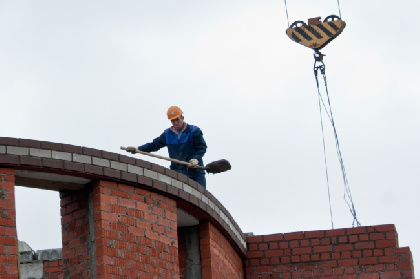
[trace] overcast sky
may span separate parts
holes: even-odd
[[[319,107],[313,68],[313,51],[291,41],[284,33],[288,26],[284,0],[178,1],[0,1],[0,135],[78,145],[124,154],[118,147],[122,145],[140,145],[158,136],[170,124],[166,118],[166,110],[171,104],[183,108],[186,122],[202,127],[208,146],[205,163],[224,158],[232,163],[232,171],[208,176],[207,188],[228,210],[245,233],[266,234],[332,229],[352,227],[353,218],[344,199],[344,189],[331,126],[324,117],[324,127],[333,219],[331,220],[325,170]],[[396,224],[400,247],[410,246],[416,266],[420,269],[420,244],[418,240],[420,204],[419,174],[420,110],[418,35],[418,14],[420,2],[413,0],[397,1],[354,0],[340,2],[342,19],[348,23],[342,34],[323,49],[331,105],[351,193],[358,219],[363,226]],[[59,200],[58,193],[17,187],[18,236],[36,250],[61,247]],[[337,1],[288,0],[289,23],[313,17],[339,14]],[[135,156],[167,167],[167,161],[137,155]],[[166,156],[166,149],[157,153]]]

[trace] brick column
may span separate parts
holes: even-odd
[[[200,222],[200,248],[202,268],[202,278],[220,279],[229,278],[237,278],[239,279],[244,278],[244,269],[242,260],[223,234],[213,225],[209,222]]]
[[[175,201],[158,194],[131,186],[105,181],[94,182],[94,220],[97,272],[98,278],[179,278],[178,253],[177,224],[176,205]]]
[[[0,168],[0,278],[9,279],[14,279],[19,277],[19,260],[18,243],[16,225],[15,189],[15,173],[14,169]]]
[[[60,192],[61,203],[62,242],[62,249],[63,271],[64,278],[68,279],[75,278],[93,278],[92,267],[91,255],[89,254],[92,244],[90,240],[89,213],[89,188],[78,191],[64,191]]]

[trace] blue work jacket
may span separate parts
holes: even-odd
[[[155,138],[152,142],[139,146],[138,149],[145,152],[153,152],[157,151],[163,147],[167,146],[170,159],[171,158],[187,162],[188,162],[192,159],[197,159],[200,166],[204,166],[202,158],[206,152],[207,146],[200,128],[196,126],[187,124],[186,129],[179,134],[175,133],[171,128],[166,129],[159,137]],[[193,175],[199,172],[204,172],[204,170],[196,168],[189,168],[188,166],[172,162],[171,161],[170,169],[188,175],[188,174]]]

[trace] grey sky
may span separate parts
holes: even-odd
[[[232,163],[232,171],[208,176],[208,189],[230,212],[245,233],[266,234],[331,229],[317,93],[313,73],[313,51],[291,41],[286,35],[287,22],[284,1],[139,1],[0,1],[0,119],[2,136],[35,139],[90,147],[120,153],[120,145],[139,145],[157,137],[169,124],[165,116],[168,106],[177,105],[184,110],[186,122],[202,127],[208,146],[205,163],[224,158]],[[411,246],[416,267],[420,268],[420,244],[416,236],[420,226],[415,216],[420,212],[418,174],[420,102],[417,21],[420,5],[418,1],[340,0],[342,19],[348,24],[341,35],[324,49],[328,85],[336,126],[355,208],[361,225],[396,224],[400,246]],[[20,238],[36,249],[61,246],[59,226],[59,197],[54,192],[17,189],[18,231]],[[344,191],[331,128],[324,119],[332,207],[335,228],[352,227],[352,217],[343,198]],[[289,22],[338,13],[337,1],[288,0]],[[38,209],[46,211],[38,228],[31,230],[24,225],[32,224]],[[135,155],[167,167],[166,161]],[[157,153],[167,156],[166,149]]]

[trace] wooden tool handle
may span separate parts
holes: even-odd
[[[153,157],[169,161],[180,164],[186,165],[192,168],[196,168],[205,169],[205,167],[199,166],[200,165],[194,166],[190,163],[183,161],[159,155],[146,152],[138,150],[137,147],[135,152],[138,153],[152,157]],[[127,147],[121,146],[120,149],[123,150],[127,150]]]

